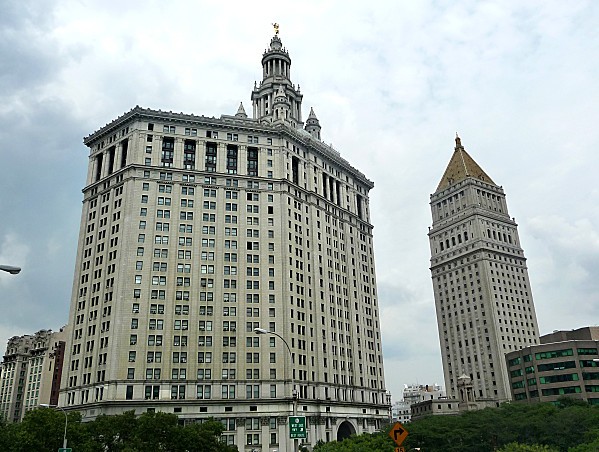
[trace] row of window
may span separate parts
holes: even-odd
[[[177,126],[173,125],[163,125],[163,133],[172,134],[177,134]],[[198,129],[190,127],[184,127],[183,130],[184,135],[189,136],[198,136]],[[218,139],[219,133],[218,131],[206,130],[205,135],[206,138]],[[247,135],[247,142],[251,144],[258,144],[260,141],[259,136]],[[228,132],[226,136],[228,141],[238,141],[239,137],[238,133]],[[147,131],[155,131],[155,126],[153,123],[148,123]],[[274,144],[272,138],[268,137],[266,139],[266,144],[270,145]]]

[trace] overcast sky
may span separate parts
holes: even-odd
[[[273,34],[272,21],[281,24],[280,36],[292,59],[291,80],[302,87],[304,119],[313,106],[322,126],[322,138],[376,183],[370,194],[387,386],[397,401],[405,383],[443,383],[441,362],[429,264],[428,228],[432,222],[428,203],[453,152],[456,130],[468,152],[507,194],[509,212],[519,224],[520,239],[526,255],[541,334],[599,323],[599,51],[599,2],[595,1],[351,1],[347,0],[261,1],[70,1],[0,0],[0,263],[23,266],[21,275],[0,274],[0,348],[3,352],[8,338],[67,323],[87,158],[82,138],[135,106],[212,116],[236,113],[240,100],[251,113],[250,91],[262,75],[260,59]]]

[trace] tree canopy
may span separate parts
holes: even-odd
[[[506,403],[497,408],[493,408],[456,415],[426,417],[406,425],[408,436],[402,445],[406,451],[438,452],[487,452],[491,451],[506,452],[582,452],[599,450],[599,407],[563,398],[556,405],[541,403],[532,405],[512,403]],[[346,452],[361,451],[394,452],[395,445],[388,436],[389,426],[386,430],[376,434],[355,436],[343,441],[317,445],[313,452]]]
[[[593,406],[563,398],[556,404],[504,404],[499,407],[450,416],[430,416],[405,425],[409,433],[402,445],[406,451],[442,452],[583,452],[599,450],[599,406]],[[199,452],[233,452],[238,450],[236,446],[229,446],[219,441],[224,427],[219,421],[209,419],[202,423],[183,425],[175,414],[147,413],[137,416],[131,411],[117,416],[100,416],[93,421],[84,423],[77,412],[68,413],[67,445],[77,452],[135,452],[140,451]],[[46,408],[29,411],[21,423],[10,424],[0,421],[0,450],[9,452],[54,451],[62,446],[65,416],[62,411]],[[385,431],[351,437],[340,442],[320,443],[314,447],[314,452],[394,452],[395,445],[388,435],[391,425]]]
[[[155,413],[145,413],[138,417],[131,411],[120,415],[108,416],[101,415],[92,422],[82,423],[80,413],[67,413],[68,419],[67,438],[69,447],[78,452],[127,452],[150,451],[188,452],[236,452],[238,447],[225,445],[219,440],[224,428],[221,423],[211,419],[201,423],[182,425],[176,415],[159,412]],[[27,413],[21,423],[9,424],[0,422],[0,450],[12,452],[55,451],[62,447],[65,422],[64,412],[47,408],[40,408]]]

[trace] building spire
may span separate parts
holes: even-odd
[[[320,137],[321,127],[319,121],[315,114],[313,107],[312,106],[309,115],[306,121],[305,130],[311,134],[315,138],[319,140],[322,138]]]
[[[240,104],[236,114],[234,116],[247,118],[247,115],[243,106],[243,104],[241,101]]]
[[[291,80],[290,70],[291,60],[287,51],[283,46],[279,34],[279,23],[273,23],[275,34],[271,39],[269,47],[264,53],[262,58],[263,80],[252,90],[253,118],[265,122],[272,122],[278,119],[286,119],[292,128],[303,128],[301,109],[302,96]],[[275,106],[277,99],[281,102],[279,91],[283,92],[286,96],[288,104],[284,118],[280,109],[276,111]]]
[[[438,185],[437,191],[447,188],[467,178],[475,178],[490,184],[496,185],[493,181],[465,150],[461,143],[461,140],[457,133],[456,133],[454,154],[450,160],[441,180]]]

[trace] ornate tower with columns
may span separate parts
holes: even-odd
[[[538,343],[538,327],[524,252],[521,246],[515,219],[509,216],[504,189],[495,183],[465,150],[456,135],[454,152],[434,194],[429,197],[433,221],[428,233],[431,253],[431,269],[445,382],[448,396],[457,398],[459,394],[460,376],[470,377],[471,393],[474,398],[498,403],[511,399],[505,353]]]

